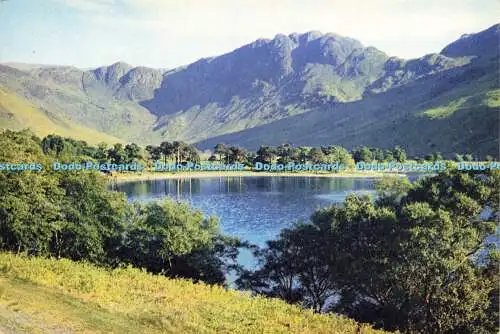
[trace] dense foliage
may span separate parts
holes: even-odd
[[[239,241],[220,234],[217,218],[205,218],[203,213],[193,210],[186,205],[168,200],[162,203],[141,204],[129,204],[123,194],[108,191],[105,178],[96,172],[84,171],[56,171],[46,168],[41,171],[3,171],[0,175],[0,250],[22,252],[34,255],[63,257],[75,260],[86,260],[100,265],[115,266],[125,263],[144,268],[155,273],[162,273],[169,276],[181,276],[213,283],[224,283],[224,273],[233,266]],[[84,143],[63,139],[57,136],[48,136],[41,141],[28,132],[7,132],[0,134],[0,160],[12,163],[41,163],[47,165],[56,158],[75,160],[82,156],[98,156],[105,151],[98,148],[93,151]],[[128,145],[123,149],[117,145],[109,151],[115,152],[115,159],[131,159],[139,151],[132,145]]]
[[[238,281],[239,286],[269,296],[278,296],[292,303],[297,303],[321,311],[333,311],[347,315],[359,321],[373,323],[376,327],[412,333],[495,333],[498,327],[498,255],[492,243],[499,211],[500,174],[496,172],[478,174],[451,171],[411,184],[404,180],[385,180],[378,185],[379,196],[375,201],[366,196],[349,195],[343,206],[334,206],[317,211],[311,218],[311,224],[298,224],[295,228],[282,231],[278,240],[269,241],[266,249],[256,252],[263,265],[255,272],[245,272]]]

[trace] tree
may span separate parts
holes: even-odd
[[[63,138],[57,135],[53,135],[51,134],[44,138],[41,143],[42,147],[44,153],[48,154],[50,152],[54,152],[57,158],[61,154],[64,149],[65,145],[64,140]]]
[[[255,163],[257,158],[257,154],[254,152],[247,152],[246,156],[246,160],[244,162],[245,165],[249,167],[252,167],[254,163]]]
[[[299,303],[303,298],[303,290],[298,282],[300,271],[295,253],[288,251],[293,245],[288,244],[286,240],[281,239],[267,242],[268,247],[264,250],[255,252],[254,255],[259,258],[262,263],[262,268],[254,272],[248,271],[244,271],[236,282],[237,286],[242,289],[249,290],[271,297],[278,297],[290,303]]]
[[[366,196],[349,195],[342,206],[336,205],[317,211],[311,218],[311,223],[306,227],[311,233],[303,233],[304,226],[285,232],[274,244],[269,243],[265,255],[271,248],[273,256],[264,255],[263,267],[253,273],[245,273],[242,279],[252,290],[269,295],[286,287],[286,299],[298,303],[307,304],[308,281],[302,280],[309,268],[324,265],[317,273],[326,273],[328,268],[329,291],[337,291],[340,297],[337,303],[331,305],[331,310],[385,329],[416,333],[485,333],[494,332],[498,321],[498,271],[494,267],[496,257],[489,250],[491,246],[487,238],[495,232],[499,211],[500,172],[492,171],[478,173],[449,170],[436,176],[425,178],[410,186],[406,181],[387,180],[378,186],[379,198],[375,201]],[[301,247],[312,243],[318,248],[313,259],[300,252]],[[320,275],[312,278],[313,284],[324,283]],[[284,285],[281,277],[287,277],[293,284]],[[300,242],[291,242],[293,235],[300,235]]]
[[[214,154],[219,155],[219,162],[221,163],[223,162],[223,156],[225,161],[226,152],[226,148],[224,144],[220,143],[214,147]]]
[[[292,158],[294,154],[294,149],[292,145],[288,143],[280,145],[276,150],[276,153],[279,158],[277,163],[283,164],[287,164],[292,161]]]
[[[313,148],[309,151],[309,157],[308,157],[311,162],[315,164],[324,163],[325,161],[325,156],[323,152],[320,148],[315,148],[317,147]]]
[[[235,146],[231,146],[233,147],[229,147],[226,151],[226,155],[227,157],[226,159],[226,163],[232,164],[237,162],[241,163],[245,162],[247,153],[246,150],[240,148]]]
[[[102,142],[103,143],[99,143],[93,157],[95,159],[100,163],[105,163],[107,162],[107,158],[108,146],[106,143]]]
[[[443,160],[443,158],[440,152],[434,152],[434,153],[426,155],[425,158],[425,160],[434,162],[438,161]]]
[[[169,159],[174,155],[175,149],[172,143],[168,142],[169,141],[165,141],[160,144],[160,150],[163,155],[164,163],[165,164],[166,164],[168,159]]]
[[[181,154],[182,157],[188,161],[195,163],[197,163],[200,161],[200,157],[197,149],[194,147],[190,145],[186,145],[183,150]]]
[[[57,186],[56,174],[50,171],[44,170],[39,172],[23,171],[5,171],[0,172],[0,249],[15,252],[25,252],[35,255],[48,255],[50,251],[50,244],[53,233],[58,229],[60,217],[60,209],[57,202],[61,197],[62,193]],[[6,161],[12,163],[19,163],[27,161],[35,161],[46,165],[49,161],[42,151],[42,147],[52,149],[56,147],[47,143],[58,143],[58,139],[53,136],[45,140],[45,146],[34,140],[34,135],[28,131],[15,132],[8,130],[0,134],[0,161]]]
[[[384,150],[384,161],[389,162],[393,161],[394,160],[393,153],[391,150]]]
[[[372,148],[373,159],[377,161],[378,162],[383,162],[385,159],[384,155],[384,151],[382,149],[378,148],[374,148],[373,150]]]
[[[309,149],[305,147],[300,147],[298,148],[299,152],[298,155],[298,159],[296,162],[303,164],[305,164],[309,155]]]
[[[386,206],[384,205],[392,206],[399,202],[403,196],[405,196],[410,189],[411,189],[412,185],[407,178],[384,176],[376,181],[375,186],[376,192],[378,197],[377,202],[381,206]]]
[[[141,154],[140,153],[141,149],[140,148],[137,144],[133,143],[129,144],[127,144],[124,149],[125,155],[125,162],[128,163],[132,163],[136,160],[142,158]]]
[[[293,229],[283,229],[278,240],[268,241],[265,249],[255,251],[255,255],[263,265],[256,272],[244,271],[236,283],[240,288],[252,290],[256,293],[263,294],[270,297],[279,297],[290,303],[297,303],[318,313],[325,307],[327,300],[338,292],[336,284],[333,279],[334,273],[328,262],[328,258],[318,256],[324,249],[326,235],[314,226],[307,224],[297,223]]]
[[[61,173],[59,183],[59,188],[64,191],[64,196],[58,199],[64,221],[60,221],[60,231],[54,237],[52,243],[52,253],[58,256],[78,260],[87,260],[95,263],[106,264],[114,262],[112,254],[120,239],[124,230],[123,219],[127,209],[127,203],[123,194],[106,191],[107,181],[96,173]]]
[[[261,146],[257,152],[256,151],[257,154],[256,161],[268,164],[271,164],[276,156],[276,152],[274,148],[273,147],[265,146]]]
[[[356,163],[359,162],[372,162],[374,158],[372,153],[370,149],[368,147],[364,146],[363,147],[355,149],[352,154],[353,157]]]
[[[406,161],[406,153],[404,149],[399,146],[396,146],[393,151],[392,154],[393,157],[395,161],[402,163]]]
[[[192,277],[214,283],[224,282],[224,276],[222,270],[224,263],[217,255],[226,256],[235,261],[237,253],[232,247],[240,246],[237,239],[226,239],[218,233],[218,220],[214,217],[206,218],[201,211],[194,211],[186,204],[168,200],[161,203],[151,203],[141,206],[136,206],[129,223],[119,252],[121,262],[131,263],[139,267],[143,267],[154,273],[162,273],[172,277]],[[231,251],[236,252],[231,255]]]
[[[354,166],[354,161],[351,155],[347,150],[340,146],[337,146],[333,145],[335,146],[322,147],[322,150],[326,156],[325,157],[325,162],[330,163],[334,163],[338,162],[343,164],[346,166],[350,167]]]
[[[465,154],[464,157],[464,161],[470,162],[475,160],[474,159],[474,158],[472,154]]]
[[[162,155],[162,148],[158,146],[148,145],[147,147],[146,145],[146,150],[150,155],[151,159],[154,161],[158,161],[161,159]]]
[[[112,148],[108,150],[108,159],[109,159],[111,163],[117,164],[121,164],[125,163],[127,158],[126,153],[121,143],[116,143]]]
[[[172,144],[171,149],[174,154],[176,164],[178,164],[182,162],[188,154],[187,144],[181,141],[174,141]]]

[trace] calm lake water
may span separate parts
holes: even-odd
[[[349,193],[374,193],[374,179],[364,178],[287,177],[214,177],[208,178],[174,179],[162,180],[140,181],[116,184],[112,189],[126,193],[130,201],[143,201],[160,200],[166,197],[186,201],[194,207],[202,211],[207,215],[214,215],[219,217],[221,229],[224,233],[241,238],[259,246],[264,246],[266,241],[275,238],[283,228],[292,226],[295,221],[302,220],[307,221],[315,209],[342,202]]]

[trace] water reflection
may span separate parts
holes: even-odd
[[[140,181],[117,184],[113,186],[114,190],[125,192],[130,200],[148,201],[157,200],[168,197],[189,202],[192,206],[201,210],[208,215],[214,215],[220,218],[221,228],[223,232],[249,241],[262,246],[268,240],[276,237],[281,229],[292,226],[297,220],[308,220],[313,211],[319,208],[343,201],[350,192],[373,194],[374,190],[374,180],[367,178],[334,178],[312,177],[216,177],[214,178],[192,178]]]

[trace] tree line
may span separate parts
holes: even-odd
[[[362,146],[349,150],[337,145],[326,145],[319,147],[307,147],[301,146],[297,147],[289,143],[276,146],[260,146],[258,150],[254,152],[237,146],[218,143],[210,152],[205,159],[209,162],[216,162],[228,164],[241,163],[252,168],[256,162],[286,164],[291,163],[302,164],[306,163],[323,164],[339,162],[348,167],[353,167],[356,162],[404,162],[410,159],[407,155],[406,150],[400,146],[396,146],[392,149],[385,149]],[[53,155],[58,158],[80,156],[102,163],[110,163],[121,164],[137,162],[150,166],[157,161],[166,163],[184,164],[188,162],[198,163],[202,160],[204,153],[199,151],[195,146],[181,141],[165,141],[157,145],[149,145],[142,147],[134,143],[123,144],[119,143],[110,146],[105,143],[94,146],[89,145],[84,141],[79,141],[69,138],[63,138],[57,135],[50,135],[42,139],[41,143],[44,153]],[[435,152],[422,157],[416,156],[410,158],[419,162],[444,160],[443,154]],[[452,159],[456,161],[474,161],[479,159],[471,154],[457,154]],[[493,160],[492,156],[487,156],[485,160]]]

